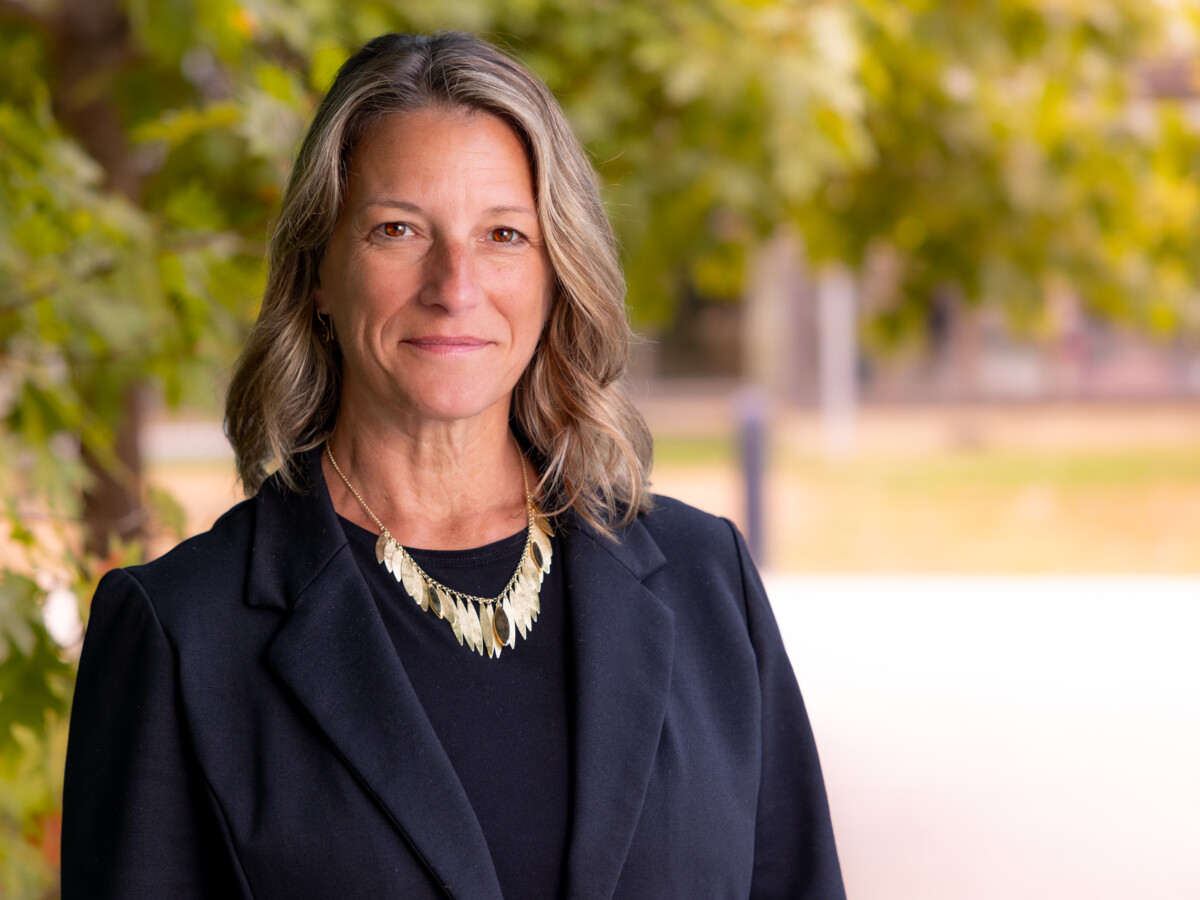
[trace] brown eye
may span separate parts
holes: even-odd
[[[514,229],[508,228],[495,228],[491,233],[491,237],[493,241],[501,243],[509,243],[516,240],[517,233]]]
[[[409,228],[408,224],[397,222],[389,222],[381,226],[382,232],[389,237],[402,237],[407,235]]]

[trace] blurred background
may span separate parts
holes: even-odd
[[[62,767],[73,675],[91,591],[104,570],[157,555],[241,499],[220,425],[225,379],[262,293],[265,242],[297,140],[314,105],[352,49],[381,31],[456,28],[482,33],[526,61],[553,88],[594,160],[623,251],[638,345],[629,384],[656,434],[655,489],[734,519],[750,536],[818,733],[849,893],[853,898],[1200,897],[1200,254],[1200,6],[1190,0],[843,0],[0,0],[0,569],[0,898],[56,898]]]

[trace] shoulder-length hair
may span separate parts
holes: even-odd
[[[605,534],[649,508],[650,435],[643,419],[619,388],[632,336],[626,319],[625,286],[613,233],[597,189],[593,169],[552,94],[530,71],[489,44],[468,34],[442,33],[432,37],[392,33],[373,39],[343,65],[302,142],[271,241],[268,279],[259,316],[234,371],[227,399],[225,428],[236,454],[239,475],[248,494],[256,493],[272,470],[291,488],[299,490],[299,455],[327,439],[337,419],[342,362],[336,341],[323,342],[314,299],[322,257],[342,209],[352,154],[362,136],[384,116],[432,108],[487,113],[507,123],[525,146],[533,178],[539,223],[553,268],[555,285],[548,321],[532,359],[514,390],[510,424],[543,472],[539,489],[550,516],[572,509]]]

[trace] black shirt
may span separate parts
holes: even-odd
[[[469,798],[489,846],[502,891],[510,898],[561,896],[569,834],[572,787],[572,664],[558,540],[554,537],[552,564],[541,588],[539,617],[525,637],[493,659],[459,645],[448,623],[421,609],[387,570],[375,560],[376,535],[342,517],[342,524],[407,674]],[[504,588],[519,563],[525,540],[525,531],[491,544],[463,551],[406,550],[430,577],[456,590],[481,597],[494,597]]]

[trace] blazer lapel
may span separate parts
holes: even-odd
[[[660,550],[639,522],[625,530],[619,543],[609,542],[581,524],[564,530],[565,582],[569,602],[576,666],[575,782],[572,832],[568,860],[567,896],[574,898],[609,898],[613,894],[639,819],[662,730],[671,678],[674,641],[674,614],[641,583],[666,562]]]
[[[485,838],[459,780],[434,731],[399,660],[329,500],[323,478],[315,474],[313,489],[299,495],[268,487],[261,491],[249,599],[254,606],[286,606],[289,615],[266,652],[266,661],[315,720],[337,752],[439,880],[457,896],[498,900],[502,895]]]

